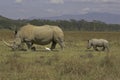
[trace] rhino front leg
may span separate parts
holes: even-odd
[[[37,49],[34,47],[32,47],[33,43],[29,41],[27,41],[26,44],[28,48],[29,51],[30,49],[34,51]]]
[[[95,51],[99,51],[97,47],[98,46],[93,46],[93,48]]]

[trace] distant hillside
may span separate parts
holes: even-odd
[[[57,20],[67,20],[72,19],[79,20],[83,19],[89,21],[97,20],[100,21],[107,23],[118,24],[120,24],[120,15],[116,14],[104,13],[87,13],[89,14],[77,15],[65,15],[53,17],[45,17],[41,19]]]
[[[8,29],[16,29],[14,28],[19,27],[24,24],[23,21],[24,20],[14,20],[4,17],[0,15],[0,29],[5,29],[3,28]]]
[[[68,30],[75,31],[73,30],[80,31],[120,31],[120,25],[118,24],[106,24],[103,20],[102,22],[96,19],[94,19],[94,17],[96,17],[101,19],[103,18],[103,14],[102,16],[98,16],[98,14],[96,15],[94,14],[93,16],[93,14],[90,16],[89,17],[90,13],[87,17],[81,16],[85,18],[81,18],[76,16],[76,19],[74,15],[72,16],[68,16],[70,15],[63,17],[65,16],[63,16],[56,18],[49,18],[49,20],[42,19],[38,19],[26,20],[27,19],[19,20],[14,20],[1,16],[0,17],[0,29],[8,29],[15,30],[19,30],[19,28],[28,23],[35,25],[41,26],[42,25],[57,25],[63,29],[64,30]],[[91,19],[92,19],[92,17],[94,21],[86,21],[86,18]],[[104,18],[107,18],[105,17],[109,15],[104,15]],[[56,19],[62,19],[60,20],[54,20]],[[72,20],[67,20],[70,19]]]
[[[11,19],[4,17],[0,15],[0,20],[11,20]]]
[[[9,28],[11,25],[12,24],[12,20],[7,18],[0,15],[0,28]]]

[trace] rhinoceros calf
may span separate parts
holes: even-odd
[[[109,42],[107,40],[103,39],[90,39],[89,41],[88,39],[88,44],[87,49],[90,49],[92,46],[94,50],[97,51],[99,50],[98,47],[102,47],[102,51],[105,51],[105,48],[108,52],[109,50]]]
[[[28,48],[28,49],[32,49],[35,48],[31,46],[34,44],[43,45],[46,45],[52,42],[51,48],[50,48],[51,50],[55,49],[57,43],[59,44],[62,49],[63,49],[64,45],[64,34],[62,30],[63,29],[61,29],[57,26],[44,25],[42,26],[36,26],[29,24],[28,24],[24,26],[16,33],[14,42],[11,44],[8,43],[4,41],[5,44],[11,48],[13,49],[11,50],[15,50],[19,49],[22,44],[22,43],[26,43]]]

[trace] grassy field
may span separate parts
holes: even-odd
[[[120,32],[82,32],[66,31],[65,34],[65,43],[66,47],[65,47],[64,51],[61,51],[59,45],[57,45],[56,49],[53,51],[47,51],[43,48],[46,46],[34,45],[37,47],[37,51],[33,52],[33,51],[13,51],[3,44],[2,39],[9,41],[13,40],[13,32],[6,30],[0,30],[0,80],[120,80]],[[92,39],[90,38],[102,38],[107,39],[110,43],[110,51],[108,56],[106,52],[98,52],[91,50],[93,49],[87,50],[86,51],[87,41],[88,39]],[[45,45],[48,47],[50,47],[50,45]]]

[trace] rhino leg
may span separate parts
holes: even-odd
[[[99,49],[97,48],[95,48],[95,51],[99,51]]]
[[[29,50],[34,48],[32,46],[33,44],[33,43],[29,41],[27,41],[26,44]],[[35,51],[35,46],[34,49]]]
[[[93,48],[95,51],[99,51],[97,47],[98,46],[93,46]]]
[[[50,49],[52,50],[55,49],[57,43],[54,41],[53,41]]]
[[[32,47],[31,48],[32,51],[36,51],[36,49],[34,46]]]
[[[106,49],[107,52],[109,52],[109,46],[107,45],[103,47],[105,48],[104,51]]]
[[[63,41],[59,41],[58,43],[60,46],[63,51],[64,46],[65,46]]]
[[[51,49],[54,49],[57,43],[59,44],[62,50],[63,50],[63,49],[65,45],[64,44],[64,40],[60,38],[55,38],[52,43]]]
[[[105,47],[103,45],[102,51],[106,50],[105,49]]]

